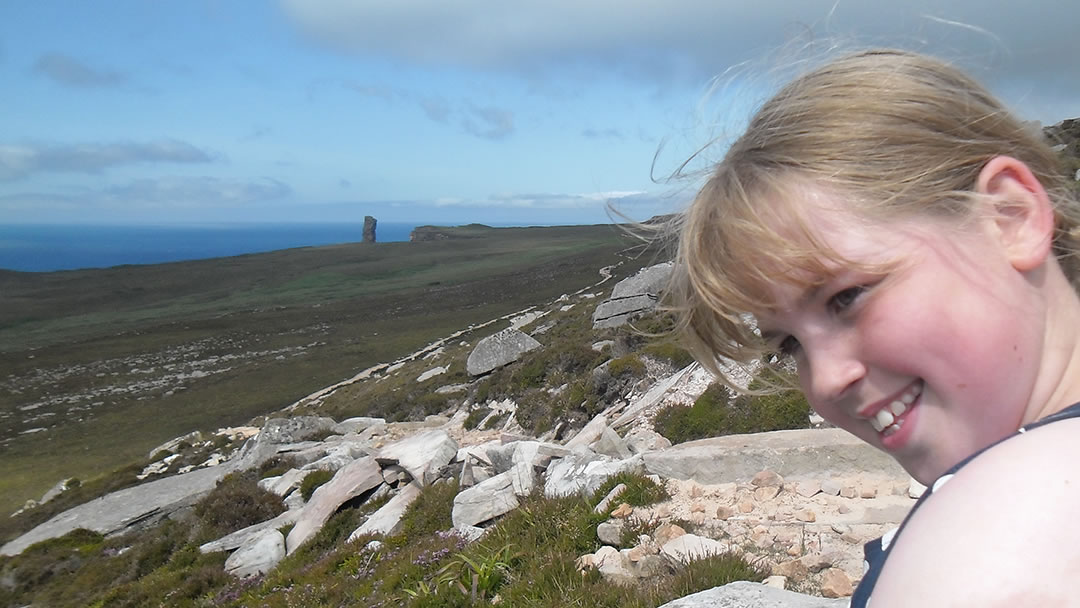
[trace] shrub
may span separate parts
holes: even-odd
[[[491,411],[489,407],[480,407],[470,411],[469,415],[464,419],[463,425],[466,430],[474,430],[480,423]]]
[[[640,377],[644,375],[646,370],[645,366],[639,357],[633,354],[629,354],[612,360],[608,366],[608,373],[614,378],[618,378],[626,376]]]
[[[285,510],[280,497],[258,486],[256,471],[246,471],[225,476],[208,495],[195,505],[194,511],[199,529],[198,539],[212,540],[253,524],[271,519]]]
[[[316,469],[303,478],[300,488],[301,494],[305,501],[309,500],[316,489],[333,478],[335,472],[321,469]]]
[[[611,507],[613,508],[624,502],[634,506],[646,506],[667,500],[671,497],[666,488],[641,474],[629,472],[621,472],[607,479],[594,493],[589,504],[598,505],[614,487],[620,484],[626,484],[626,488],[613,503]]]
[[[642,353],[657,359],[670,362],[674,366],[678,368],[682,368],[694,362],[693,356],[687,351],[673,342],[658,342],[646,346],[642,349]]]
[[[713,384],[690,406],[672,406],[660,411],[654,419],[654,429],[673,443],[678,443],[715,436],[807,427],[810,408],[802,394],[794,391],[764,395],[740,395],[733,397],[728,389],[719,384]],[[752,384],[750,389],[755,390],[760,387]]]

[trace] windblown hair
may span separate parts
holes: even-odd
[[[884,220],[925,215],[956,218],[958,227],[976,212],[974,185],[983,166],[997,155],[1009,155],[1025,163],[1048,191],[1056,214],[1055,250],[1069,279],[1076,284],[1080,269],[1074,258],[1080,227],[1080,206],[1069,192],[1057,157],[1037,130],[1017,120],[983,87],[956,69],[932,58],[904,51],[883,49],[866,51],[839,58],[788,83],[754,115],[744,134],[734,142],[692,203],[676,223],[680,235],[675,268],[668,291],[670,303],[679,314],[683,338],[693,354],[717,375],[728,359],[748,365],[768,352],[747,314],[772,307],[768,284],[823,272],[823,261],[845,262],[813,238],[798,207],[800,185],[845,197],[865,219]]]

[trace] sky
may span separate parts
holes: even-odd
[[[1075,0],[980,1],[816,0],[560,0],[501,2],[486,0],[183,0],[43,0],[0,3],[0,224],[190,224],[224,222],[361,222],[366,214],[388,222],[523,224],[603,223],[622,216],[635,220],[678,210],[691,198],[699,178],[668,179],[693,152],[713,142],[690,169],[705,170],[755,107],[793,73],[840,50],[884,44],[935,54],[963,66],[1025,118],[1049,124],[1080,115],[1080,3]]]

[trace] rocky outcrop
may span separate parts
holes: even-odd
[[[339,507],[349,500],[376,488],[384,482],[379,466],[373,458],[362,458],[339,470],[330,481],[316,489],[287,538],[286,543],[287,553],[292,554],[296,549],[313,536]]]
[[[704,484],[714,484],[737,479],[748,479],[761,470],[773,470],[785,477],[793,477],[850,473],[869,471],[906,478],[906,474],[892,458],[841,429],[807,429],[779,431],[746,435],[732,435],[684,443],[665,450],[647,452],[642,455],[647,472],[666,478],[691,479]]]
[[[415,435],[389,445],[382,449],[375,458],[381,466],[396,465],[407,471],[409,475],[421,485],[428,485],[436,479],[440,471],[456,457],[458,450],[458,443],[444,430],[437,430]]]
[[[840,608],[848,605],[848,599],[826,599],[774,588],[761,584],[741,581],[686,596],[663,605],[659,608]]]
[[[215,487],[216,483],[232,469],[226,466],[218,466],[156,480],[115,492],[62,512],[0,548],[0,555],[17,555],[34,543],[61,536],[78,528],[83,528],[107,535],[120,533],[155,523],[178,509],[191,505]]]
[[[522,354],[541,347],[541,344],[527,334],[512,328],[507,328],[480,341],[468,357],[466,364],[468,373],[475,376],[487,373],[497,368],[517,360]]]
[[[355,530],[349,537],[349,542],[363,535],[371,534],[392,535],[400,531],[402,518],[406,510],[419,495],[422,488],[420,484],[415,481],[404,486],[396,495],[369,517],[365,523]]]
[[[615,327],[625,324],[634,316],[655,308],[659,300],[661,291],[666,284],[673,268],[673,264],[669,262],[645,268],[633,276],[619,282],[614,288],[610,297],[599,304],[595,310],[592,319],[594,328],[604,328]]]
[[[372,216],[365,216],[362,237],[362,242],[367,243],[376,243],[376,232],[377,220]]]

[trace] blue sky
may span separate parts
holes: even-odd
[[[571,1],[401,0],[382,2],[331,0],[40,1],[0,4],[0,223],[55,223],[352,222],[370,214],[389,222],[606,223],[608,201],[634,220],[678,209],[694,191],[694,179],[667,182],[663,179],[697,148],[720,136],[703,162],[723,153],[723,137],[735,135],[747,112],[790,72],[834,46],[894,45],[937,54],[964,65],[1027,118],[1049,123],[1080,115],[1080,3],[1070,0],[1034,0],[1024,3],[956,1],[943,8],[937,2],[770,0]]]

